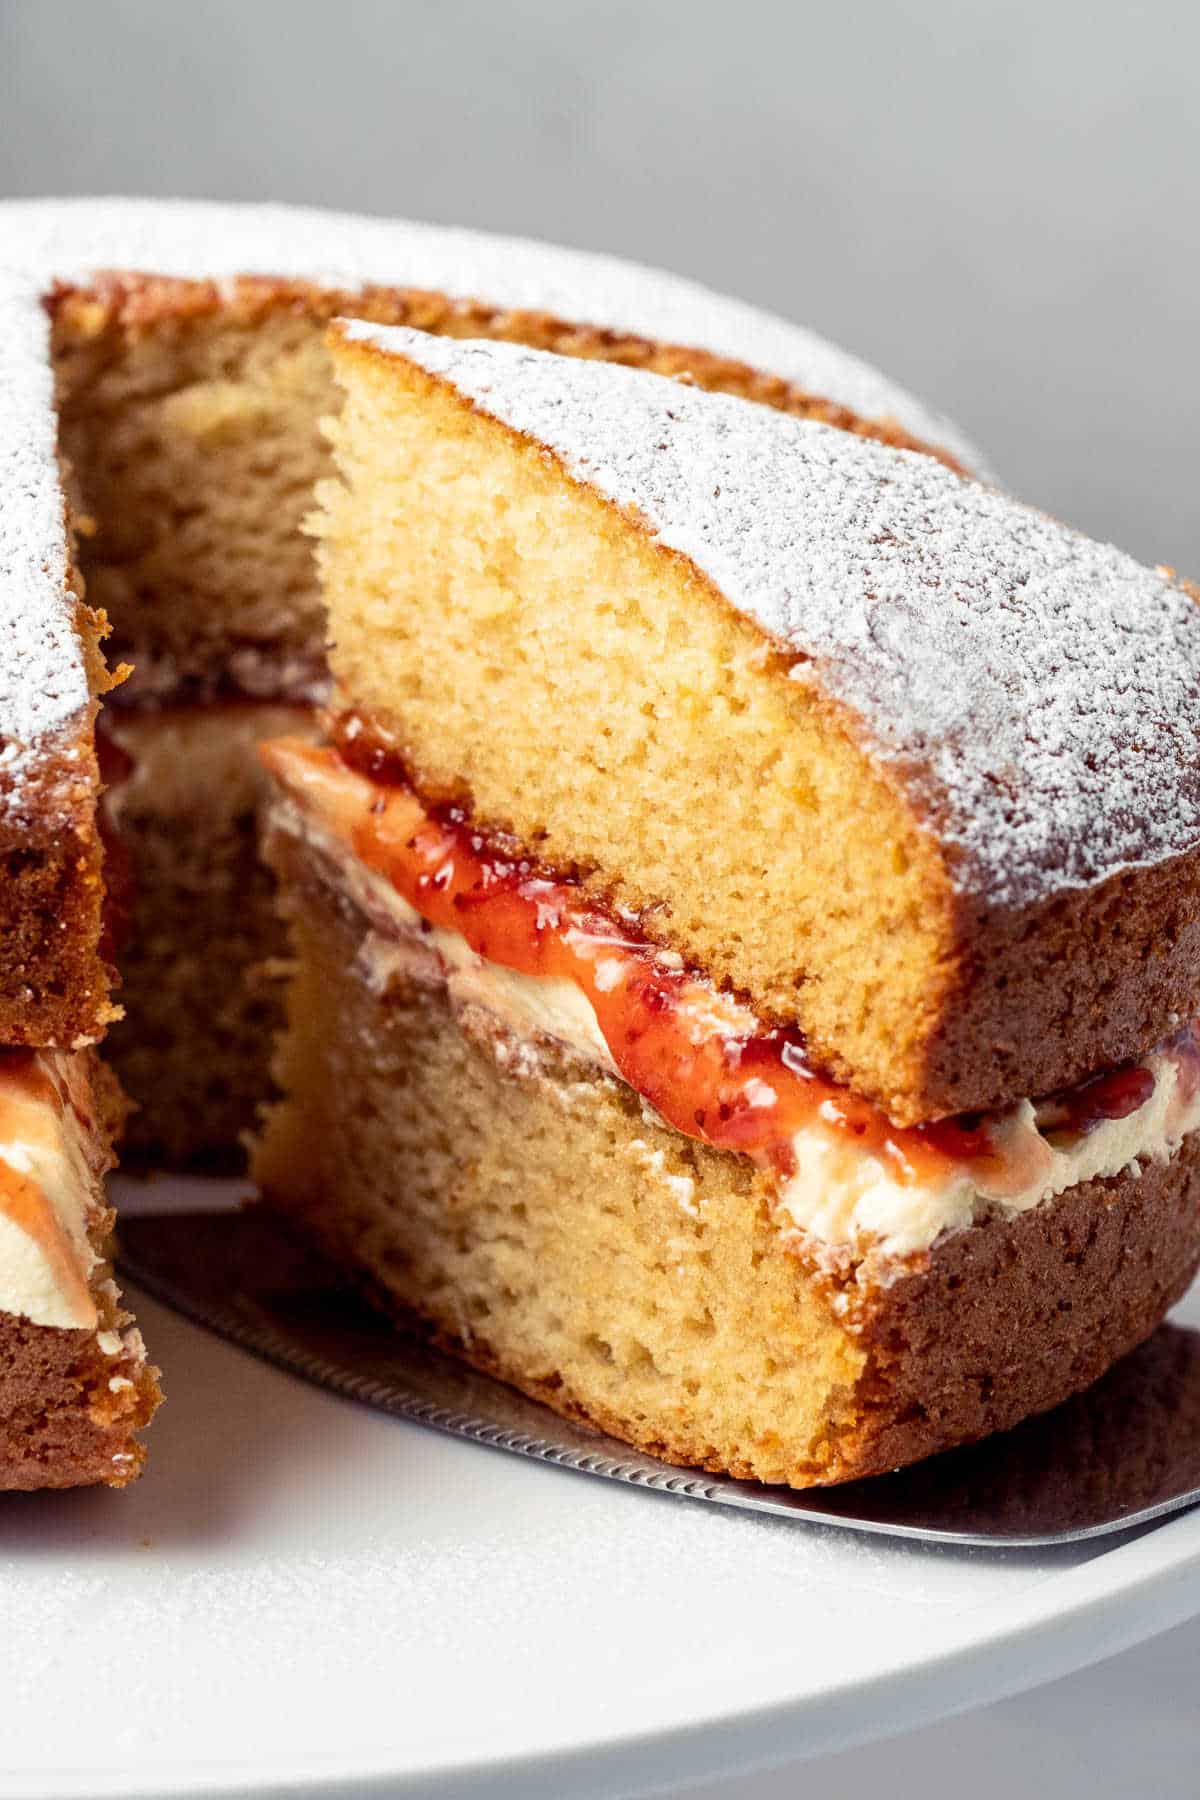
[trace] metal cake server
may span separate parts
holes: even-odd
[[[1056,1545],[1133,1529],[1200,1502],[1200,1332],[1168,1324],[1085,1394],[1009,1432],[899,1472],[830,1488],[794,1491],[672,1466],[571,1421],[402,1333],[346,1290],[332,1285],[328,1268],[297,1245],[258,1207],[242,1211],[152,1214],[121,1219],[118,1260],[128,1278],[184,1315],[280,1367],[386,1413],[502,1450],[644,1488],[803,1522],[943,1543],[1008,1548]]]

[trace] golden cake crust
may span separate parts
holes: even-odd
[[[68,681],[76,658],[84,666],[92,698],[64,726],[31,744],[5,735],[5,718],[0,718],[0,1044],[73,1046],[96,1040],[119,1011],[111,998],[116,979],[104,940],[103,847],[95,815],[101,787],[93,733],[98,699],[111,685],[100,648],[108,623],[80,601],[73,605],[73,643],[63,646],[59,676]],[[20,764],[19,778],[13,780],[12,765]]]
[[[878,1473],[1008,1428],[1084,1389],[1150,1334],[1188,1288],[1200,1263],[1200,1139],[1193,1133],[1170,1162],[1078,1186],[1011,1221],[996,1216],[937,1244],[924,1267],[898,1279],[874,1317],[864,1318],[862,1335],[870,1360],[861,1390],[864,1414],[861,1439],[850,1454],[858,1473]]]
[[[25,1490],[98,1484],[123,1488],[139,1474],[146,1453],[136,1434],[148,1423],[161,1399],[155,1370],[138,1360],[105,1355],[97,1348],[94,1332],[38,1326],[23,1318],[0,1314],[0,1489]]]

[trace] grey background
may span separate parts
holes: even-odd
[[[620,252],[669,266],[798,318],[866,355],[951,412],[984,444],[1011,485],[1096,533],[1200,575],[1200,525],[1194,504],[1200,425],[1194,341],[1200,254],[1200,112],[1195,103],[1200,5],[1069,0],[895,0],[895,4],[625,3],[328,0],[318,8],[295,0],[0,0],[0,191],[10,194],[128,192],[294,200],[492,227]],[[971,1718],[802,1770],[705,1788],[703,1800],[779,1800],[807,1790],[846,1800],[886,1792],[996,1796],[1053,1790],[1064,1800],[1194,1794],[1200,1747],[1200,1626],[1093,1671]]]
[[[126,192],[296,200],[492,227],[587,245],[665,264],[802,320],[864,354],[951,412],[983,443],[1009,484],[1067,518],[1140,554],[1200,574],[1195,337],[1200,251],[1200,111],[1195,102],[1200,6],[1176,0],[1137,5],[1117,0],[876,0],[874,4],[535,0],[411,0],[328,0],[0,0],[0,192]]]

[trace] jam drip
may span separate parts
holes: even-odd
[[[569,979],[588,997],[617,1072],[677,1131],[786,1175],[794,1171],[794,1137],[816,1122],[877,1157],[901,1183],[938,1178],[956,1165],[993,1163],[997,1155],[985,1117],[971,1114],[905,1129],[894,1126],[880,1110],[810,1067],[799,1032],[785,1028],[763,1029],[744,1011],[642,936],[635,922],[590,902],[577,883],[548,871],[499,839],[483,836],[458,805],[427,809],[409,785],[401,759],[353,720],[343,721],[336,749],[285,739],[262,747],[263,759],[301,803],[309,806],[432,925],[457,932],[477,955],[525,975]],[[1081,1132],[1137,1109],[1154,1089],[1150,1071],[1133,1067],[1110,1072],[1055,1100],[1054,1130]]]

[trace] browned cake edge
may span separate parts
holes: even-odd
[[[148,272],[118,270],[99,272],[86,287],[58,282],[45,297],[53,318],[64,328],[95,337],[113,327],[136,333],[167,324],[180,326],[219,313],[240,324],[252,324],[276,311],[302,311],[321,322],[344,316],[462,338],[498,338],[572,356],[612,362],[671,375],[686,375],[706,389],[732,394],[897,447],[931,454],[959,473],[969,473],[947,449],[916,438],[890,417],[873,419],[748,364],[691,346],[675,345],[561,318],[546,312],[495,307],[482,298],[462,299],[419,288],[368,285],[358,289],[340,289],[315,282],[247,275],[229,282],[161,276]]]
[[[1009,1222],[998,1216],[942,1240],[929,1256],[927,1267],[899,1278],[863,1323],[861,1337],[870,1354],[861,1394],[864,1413],[861,1441],[849,1454],[849,1463],[863,1473],[879,1472],[1010,1427],[1084,1389],[1150,1334],[1187,1289],[1200,1263],[1200,1134],[1191,1134],[1171,1161],[1080,1185]]]
[[[107,1355],[98,1348],[95,1332],[40,1326],[10,1314],[0,1314],[0,1489],[29,1490],[97,1484],[123,1488],[138,1475],[146,1453],[135,1434],[149,1422],[160,1400],[156,1371],[132,1354]],[[113,1390],[113,1380],[129,1384]]]
[[[925,1268],[878,1292],[851,1335],[868,1349],[868,1365],[858,1387],[859,1424],[829,1444],[829,1459],[818,1475],[808,1461],[765,1471],[756,1447],[731,1458],[714,1457],[707,1437],[680,1430],[677,1416],[661,1430],[573,1391],[560,1372],[538,1376],[496,1351],[476,1329],[467,1337],[449,1315],[404,1308],[364,1264],[348,1259],[344,1247],[268,1191],[263,1202],[344,1271],[370,1302],[403,1324],[419,1323],[432,1342],[484,1373],[504,1381],[562,1416],[586,1423],[668,1462],[751,1480],[775,1480],[803,1489],[882,1474],[1003,1430],[1054,1407],[1086,1388],[1150,1335],[1189,1287],[1200,1265],[1200,1145],[1193,1138],[1170,1164],[1082,1186],[1011,1222],[997,1217],[941,1242]]]
[[[109,622],[79,600],[75,608],[76,625],[92,698],[72,726],[23,749],[26,773],[16,794],[0,779],[0,1044],[69,1047],[96,1040],[119,1011],[110,998],[117,979],[105,943],[103,845],[96,813],[101,787],[94,736],[99,697],[113,686],[101,649]],[[79,576],[72,575],[72,590],[82,590]]]
[[[1021,910],[990,907],[964,895],[950,895],[951,942],[938,1024],[926,1041],[923,1062],[913,1070],[907,1103],[890,1110],[898,1124],[965,1111],[999,1109],[1020,1096],[1038,1097],[1138,1057],[1178,1024],[1200,1014],[1200,850],[1118,873],[1091,888],[1068,890]]]

